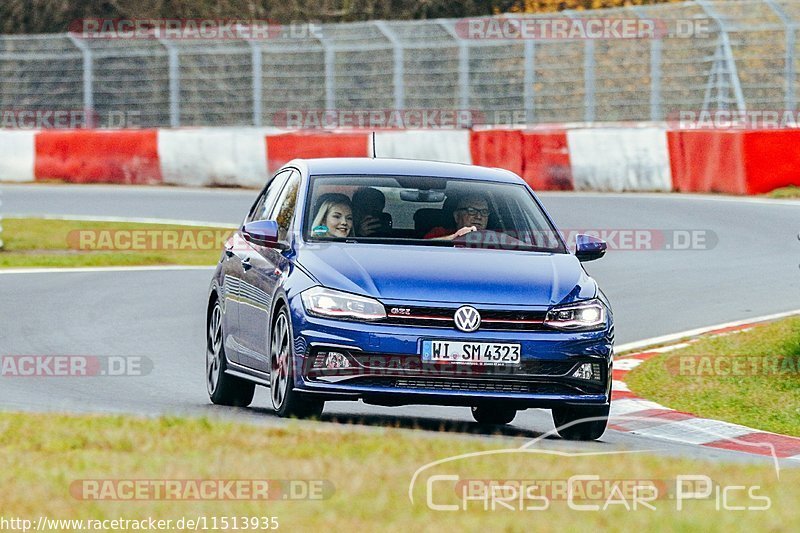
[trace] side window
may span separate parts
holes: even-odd
[[[281,193],[269,218],[277,221],[279,228],[279,240],[286,240],[287,238],[296,209],[296,205],[299,187],[301,182],[301,176],[297,171],[293,171]]]
[[[278,174],[273,178],[268,186],[262,193],[248,216],[247,222],[263,220],[267,220],[271,212],[277,198],[287,180],[293,172],[292,170],[286,170]]]
[[[560,246],[557,235],[549,227],[544,220],[537,216],[536,217],[528,210],[521,206],[518,200],[514,199],[509,205],[514,226],[523,237],[517,236],[515,237],[527,243],[536,246],[551,248]]]

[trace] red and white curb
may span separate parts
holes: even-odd
[[[608,427],[615,430],[656,439],[772,457],[776,459],[785,459],[800,461],[800,438],[761,431],[737,424],[699,417],[689,413],[674,410],[637,396],[631,392],[625,382],[627,374],[643,362],[662,353],[682,348],[699,339],[693,339],[689,341],[616,358],[614,362],[611,410]],[[751,328],[756,323],[748,323],[709,331],[708,334],[715,336],[740,332]]]

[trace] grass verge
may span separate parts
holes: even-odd
[[[728,421],[767,431],[796,436],[800,436],[800,318],[794,317],[754,327],[751,331],[702,339],[682,349],[660,355],[646,361],[627,375],[626,382],[634,393],[677,410],[690,412],[699,416]]]
[[[175,265],[214,265],[219,258],[224,238],[233,230],[213,227],[188,227],[157,224],[39,219],[35,218],[4,218],[2,238],[4,242],[4,248],[0,253],[0,268],[49,267],[77,267]]]
[[[800,198],[800,187],[796,186],[789,186],[776,189],[767,194],[768,197],[778,199],[793,199]]]
[[[639,454],[568,457],[538,453],[490,454],[442,464],[422,473],[413,487],[414,504],[408,498],[409,483],[418,467],[445,457],[504,448],[501,442],[446,435],[415,434],[390,428],[360,432],[324,425],[315,427],[299,424],[277,427],[259,427],[198,419],[144,419],[115,416],[79,416],[3,413],[0,417],[0,478],[0,508],[4,517],[75,519],[141,519],[150,517],[175,521],[183,517],[277,517],[282,529],[304,531],[338,530],[361,531],[457,530],[462,531],[522,531],[534,524],[553,530],[611,527],[639,530],[687,530],[722,531],[751,527],[761,530],[791,530],[800,527],[796,506],[800,493],[800,470],[781,470],[779,478],[773,467],[749,464],[725,465],[661,458]],[[616,495],[617,502],[600,511],[576,511],[564,499],[553,494],[547,509],[533,510],[526,507],[543,507],[542,500],[511,501],[486,509],[482,500],[467,502],[467,510],[439,511],[428,508],[428,480],[434,475],[455,475],[462,479],[521,480],[565,480],[574,475],[599,475],[601,480],[657,480],[665,486],[649,507],[627,508]],[[325,480],[329,487],[323,499],[251,501],[119,500],[89,500],[77,498],[84,480],[187,480]],[[726,511],[714,494],[708,499],[682,502],[684,508],[678,512],[673,486],[679,475],[709,476],[715,484],[757,486],[753,494],[769,498],[768,510]],[[458,505],[454,482],[440,479],[431,484],[432,503]],[[766,503],[740,491],[727,496],[726,504],[762,508]],[[574,503],[606,505],[605,497]]]

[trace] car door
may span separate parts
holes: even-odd
[[[221,261],[222,278],[219,293],[222,310],[222,327],[225,335],[224,344],[227,358],[236,363],[240,362],[238,345],[239,333],[239,284],[243,275],[241,260],[234,252],[235,249],[240,249],[243,241],[239,232],[234,232],[226,242]]]
[[[225,314],[223,326],[226,333],[226,348],[229,359],[240,364],[246,364],[253,358],[248,355],[244,345],[242,331],[240,326],[241,320],[242,308],[245,304],[244,296],[247,292],[242,287],[245,275],[245,269],[249,267],[244,260],[249,258],[247,252],[250,246],[242,236],[241,231],[237,231],[226,243],[223,258],[223,271],[222,296],[225,308]],[[277,199],[285,184],[291,174],[291,170],[284,170],[276,173],[259,195],[244,220],[242,225],[253,220],[262,220],[271,212]]]
[[[247,356],[245,364],[250,367],[268,373],[270,368],[269,345],[270,315],[274,296],[281,278],[288,271],[289,261],[281,250],[248,243],[242,259],[244,263],[244,277],[241,286],[240,329],[242,342]],[[293,171],[286,182],[269,214],[265,214],[262,220],[277,220],[279,229],[279,242],[287,242],[294,214],[301,178],[299,171]]]

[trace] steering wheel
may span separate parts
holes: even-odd
[[[468,233],[454,239],[453,242],[459,244],[463,244],[467,247],[471,248],[494,249],[513,249],[519,247],[530,246],[522,241],[502,232],[487,229],[483,229]]]

